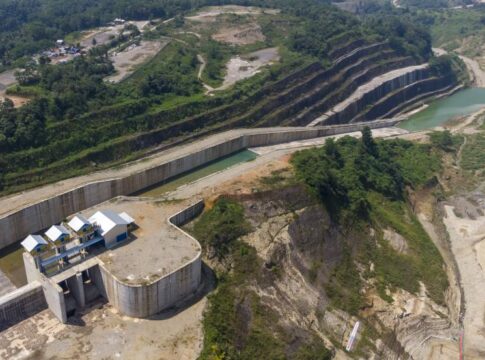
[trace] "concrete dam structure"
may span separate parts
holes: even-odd
[[[38,232],[60,222],[68,216],[121,195],[129,195],[226,156],[247,148],[271,145],[362,130],[366,126],[375,128],[391,126],[400,121],[399,119],[366,123],[310,128],[282,128],[235,130],[226,132],[131,163],[119,169],[105,171],[63,181],[0,199],[0,248],[15,243],[30,234]]]
[[[24,252],[24,261],[28,284],[0,298],[0,329],[10,326],[48,307],[60,322],[67,323],[68,317],[78,309],[83,309],[98,298],[103,298],[124,315],[139,318],[146,318],[179,304],[196,293],[201,283],[201,247],[197,240],[179,228],[200,214],[205,206],[201,200],[184,208],[173,215],[164,217],[168,209],[164,210],[154,201],[135,198],[119,198],[108,204],[118,210],[128,210],[133,213],[140,231],[134,230],[134,236],[131,241],[109,250],[90,254],[65,268],[60,268],[57,272],[49,275],[37,269],[35,260],[30,253]]]

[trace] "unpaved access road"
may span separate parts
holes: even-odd
[[[446,216],[443,220],[450,237],[451,247],[457,263],[464,293],[465,307],[465,315],[463,320],[464,334],[464,346],[466,359],[485,359],[485,263],[483,263],[485,258],[485,216],[470,217],[465,213],[457,217],[456,211],[456,207],[451,205],[444,205]],[[473,207],[472,203],[465,206]]]
[[[484,264],[480,261],[483,257],[483,243],[485,240],[485,217],[480,217],[476,219],[464,218],[456,217],[453,206],[445,206],[446,214],[444,221],[449,233],[453,252],[456,258],[461,275],[461,282],[464,289],[465,301],[464,333],[466,354],[471,358],[481,359],[485,358],[485,345],[484,341],[485,329],[485,279]]]
[[[472,79],[474,86],[482,88],[485,87],[485,72],[481,68],[478,62],[475,60],[462,55],[458,55],[460,59],[464,62]],[[444,55],[448,53],[446,50],[439,48],[433,48],[434,54],[438,56]]]

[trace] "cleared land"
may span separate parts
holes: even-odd
[[[226,90],[237,82],[244,79],[250,78],[260,72],[263,67],[268,66],[280,60],[278,48],[267,48],[269,49],[264,49],[240,56],[232,57],[226,65],[226,76],[225,74],[223,85],[214,89],[207,85],[206,88],[211,91],[215,91]],[[206,66],[202,63],[201,70]]]
[[[205,8],[196,14],[197,15],[187,16],[186,19],[191,20],[207,22],[213,22],[217,16],[225,14],[248,15],[273,14],[272,15],[280,13],[280,10],[274,9],[266,9],[255,7],[248,7],[242,6],[229,5],[225,6],[213,6]]]
[[[7,88],[17,83],[15,76],[16,69],[10,70],[0,73],[0,101],[7,97],[12,100],[15,106],[18,107],[28,102],[29,99],[18,96],[6,96],[6,92]]]
[[[125,24],[98,28],[83,33],[81,38],[80,43],[82,47],[88,50],[95,46],[93,44],[93,40],[95,38],[96,46],[109,44],[108,43],[112,40],[117,37],[126,25],[131,24],[136,25],[142,33],[147,26],[151,23],[147,20],[145,21],[134,21],[126,22]]]
[[[89,359],[166,359],[189,360],[196,358],[201,348],[202,333],[201,320],[207,299],[203,298],[188,304],[182,312],[177,309],[146,319],[135,319],[120,315],[115,309],[108,304],[99,304],[95,309],[89,309],[86,313],[72,318],[69,324],[62,324],[47,310],[40,313],[5,331],[0,334],[0,358],[5,359]]]
[[[163,41],[141,41],[139,45],[131,44],[128,48],[121,52],[114,52],[110,54],[110,57],[116,70],[116,73],[106,78],[106,80],[115,83],[123,80],[136,70],[137,67],[152,58],[168,44],[169,40]]]

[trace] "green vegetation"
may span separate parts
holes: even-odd
[[[262,304],[257,294],[250,288],[261,276],[262,264],[256,253],[255,249],[236,239],[248,230],[248,226],[245,221],[242,206],[236,202],[221,198],[215,204],[213,208],[204,213],[196,223],[192,233],[206,246],[221,247],[227,262],[230,258],[229,270],[222,271],[219,275],[217,290],[209,296],[209,304],[203,320],[204,332],[204,344],[200,359],[205,360],[234,359],[248,360],[257,359],[284,359],[305,360],[313,359],[326,360],[332,357],[332,353],[316,341],[301,344],[294,355],[287,356],[285,339],[291,336],[277,325],[277,315],[266,306]]]
[[[210,211],[204,213],[197,222],[194,227],[194,236],[200,240],[205,249],[215,253],[218,258],[221,258],[228,254],[232,246],[233,242],[250,231],[250,225],[244,220],[244,208],[238,203],[227,199],[221,198]]]
[[[466,170],[475,172],[478,174],[484,174],[485,154],[485,135],[482,133],[467,136],[467,140],[466,144],[463,149],[461,156],[461,167]]]
[[[430,134],[430,138],[432,145],[446,152],[457,152],[460,146],[463,142],[463,138],[457,135],[453,136],[449,130],[443,131],[434,131]]]
[[[471,0],[400,0],[399,2],[400,6],[407,7],[414,7],[424,9],[438,9],[471,4],[474,2]]]
[[[335,142],[331,139],[320,149],[302,151],[294,155],[292,160],[297,176],[319,197],[334,219],[342,224],[350,234],[354,231],[360,233],[361,242],[354,244],[347,244],[343,258],[335,269],[326,288],[333,305],[354,314],[364,305],[360,290],[362,284],[354,260],[366,267],[374,262],[375,270],[366,275],[377,278],[377,287],[382,297],[387,298],[384,291],[386,287],[399,287],[414,293],[419,290],[419,280],[424,283],[431,298],[439,303],[443,303],[443,294],[448,284],[441,256],[406,203],[406,187],[418,188],[428,182],[440,167],[439,155],[429,145],[421,145],[402,140],[374,141],[368,128],[363,131],[363,140],[345,137]],[[408,254],[397,253],[382,237],[382,229],[391,228],[407,240],[410,250]],[[379,232],[378,242],[371,235],[362,236],[369,224]],[[350,255],[357,253],[357,257]]]
[[[397,201],[391,201],[378,194],[373,193],[370,198],[372,209],[371,221],[382,229],[391,228],[406,239],[410,251],[405,254],[399,254],[383,239],[378,240],[379,246],[373,247],[368,257],[375,265],[375,271],[373,275],[378,281],[378,290],[389,286],[391,290],[397,287],[416,294],[419,290],[419,281],[423,282],[430,298],[439,304],[444,304],[444,292],[448,286],[447,276],[443,269],[443,261],[440,254],[414,214],[405,203]]]
[[[415,187],[423,184],[439,167],[439,158],[432,153],[430,148],[423,145],[416,145],[410,142],[398,140],[375,142],[368,127],[363,132],[363,141],[349,137],[345,137],[336,142],[332,140],[327,141],[324,147],[317,150],[302,151],[294,155],[292,162],[295,167],[297,176],[309,186],[321,199],[334,217],[351,221],[354,217],[365,218],[369,215],[370,205],[367,194],[371,192],[379,193],[393,200],[402,200],[404,196],[404,189],[407,185]]]
[[[18,74],[20,84],[8,90],[10,94],[33,96],[33,101],[16,111],[8,102],[0,106],[0,172],[0,191],[11,192],[119,163],[140,156],[145,148],[192,134],[237,126],[253,126],[257,117],[247,114],[258,104],[262,107],[270,98],[273,85],[297,69],[316,61],[329,65],[336,49],[358,40],[364,43],[380,41],[390,37],[397,52],[420,59],[428,58],[431,52],[427,34],[410,23],[398,20],[361,22],[357,17],[316,0],[274,0],[232,1],[230,3],[280,8],[282,14],[257,17],[266,40],[252,45],[228,46],[210,39],[212,29],[202,34],[202,39],[179,32],[188,29],[183,18],[185,13],[201,6],[218,3],[210,0],[174,3],[167,1],[143,3],[143,11],[134,3],[127,4],[118,0],[114,4],[101,1],[91,7],[83,1],[70,8],[58,6],[55,0],[30,5],[17,1],[9,11],[23,13],[16,22],[0,26],[0,39],[9,38],[0,45],[0,58],[7,67],[22,56],[46,47],[56,38],[110,21],[117,16],[132,19],[178,16],[176,21],[160,25],[154,30],[142,35],[147,39],[160,39],[163,35],[175,38],[163,51],[124,82],[114,85],[101,80],[114,71],[106,56],[107,46],[96,47],[86,56],[65,64],[53,65],[43,60],[39,64],[23,61],[26,70]],[[213,85],[219,84],[224,70],[223,64],[231,54],[252,51],[264,46],[278,46],[282,59],[279,63],[227,91],[211,97],[205,97],[202,85],[197,78],[199,65],[196,54],[203,53],[209,61],[202,77]],[[36,37],[31,36],[36,20],[50,24]],[[231,15],[224,21],[247,22],[244,17]],[[24,41],[24,34],[30,34],[29,43]],[[127,46],[129,40],[115,46]],[[20,47],[34,42],[35,49],[30,46]],[[55,3],[56,15],[51,15]],[[0,21],[3,13],[0,6]],[[109,11],[100,11],[109,6]]]
[[[435,46],[444,48],[449,51],[455,50],[464,45],[464,54],[472,57],[480,54],[480,47],[482,42],[485,37],[485,32],[483,29],[483,22],[485,18],[485,13],[483,9],[478,8],[476,9],[442,11],[432,11],[424,12],[419,19],[422,22],[427,22],[430,26],[431,32]],[[467,38],[466,45],[462,42]]]

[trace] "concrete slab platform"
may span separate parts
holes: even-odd
[[[167,219],[182,208],[181,204],[168,204],[146,199],[130,198],[117,198],[112,201],[84,211],[83,215],[88,216],[101,209],[109,209],[119,213],[126,212],[135,219],[137,228],[130,233],[130,239],[117,247],[106,251],[97,256],[111,274],[123,283],[136,285],[151,282],[171,273],[194,259],[200,253],[200,247],[198,243],[168,224]]]

